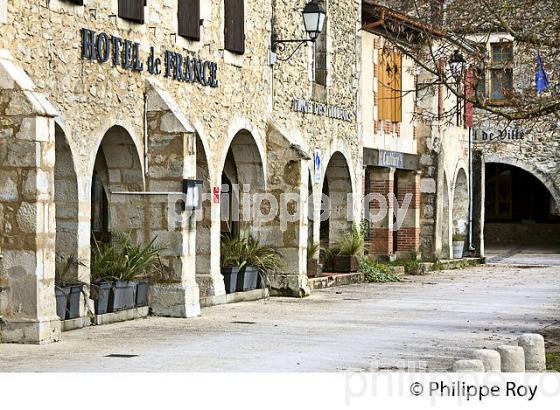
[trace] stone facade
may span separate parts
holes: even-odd
[[[214,188],[222,186],[223,176],[251,186],[250,193],[298,193],[307,198],[315,150],[319,149],[323,163],[319,182],[312,182],[311,192],[320,193],[327,173],[343,169],[350,181],[344,193],[361,192],[362,175],[359,101],[356,92],[360,80],[359,53],[360,1],[325,1],[329,23],[327,27],[327,86],[321,86],[311,81],[312,47],[302,48],[288,61],[269,65],[271,31],[281,38],[302,38],[304,34],[301,12],[306,1],[245,0],[245,54],[235,54],[224,49],[224,2],[201,0],[201,40],[193,42],[177,35],[177,0],[147,2],[144,25],[118,18],[118,1],[89,0],[85,7],[61,0],[7,3],[7,23],[0,25],[1,68],[0,193],[0,308],[2,340],[41,343],[58,339],[59,322],[54,319],[54,269],[60,257],[75,254],[88,265],[91,230],[125,231],[144,241],[156,236],[170,245],[163,258],[170,271],[169,283],[154,288],[154,313],[184,317],[200,315],[199,298],[225,294],[220,267],[221,204],[211,200]],[[269,280],[273,292],[298,296],[308,295],[306,250],[309,233],[307,199],[300,203],[300,212],[283,227],[278,219],[258,227],[250,221],[243,225],[263,242],[277,246],[287,264]],[[164,57],[166,50],[216,64],[218,87],[191,83],[148,73],[148,55]],[[130,54],[139,54],[144,71],[82,58],[82,32],[83,28],[140,44]],[[166,192],[180,192],[184,178],[203,180],[205,218],[197,222],[191,214],[173,220]],[[350,121],[293,111],[295,98],[335,105],[352,113]],[[92,226],[92,180],[101,185],[107,198],[108,215],[99,226]],[[75,276],[89,284],[89,268],[80,266]],[[320,224],[314,223],[311,236],[318,241]],[[359,219],[360,205],[355,203],[352,215]],[[318,221],[319,203],[312,209]],[[16,240],[24,234],[29,243]],[[130,194],[147,191],[155,195]],[[337,159],[329,169],[330,157]]]

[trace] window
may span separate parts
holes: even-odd
[[[196,41],[200,40],[200,0],[178,0],[178,34],[183,37]]]
[[[494,101],[501,101],[507,99],[507,93],[513,89],[513,77],[512,73],[513,53],[513,46],[511,42],[491,43],[491,55],[490,78],[490,99]]]
[[[79,5],[84,5],[84,0],[65,0],[67,1],[74,4]]]
[[[314,44],[313,53],[313,81],[317,84],[325,86],[327,85],[327,17],[325,19],[323,30],[319,35]],[[325,3],[323,0],[321,0],[318,2],[326,11]]]
[[[402,63],[402,56],[397,52],[380,49],[378,55],[378,93],[377,91],[378,120],[384,120],[394,122],[402,122],[402,92],[401,87],[402,75],[401,71]]]
[[[144,23],[144,8],[147,0],[118,0],[118,16],[121,18],[142,24]]]
[[[244,0],[225,0],[225,18],[224,27],[225,49],[231,52],[239,54],[243,54],[245,50],[244,15]]]
[[[488,219],[507,219],[512,217],[512,174],[511,170],[498,164],[491,164],[487,167],[485,212]]]

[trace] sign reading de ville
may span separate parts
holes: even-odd
[[[294,112],[308,113],[320,116],[323,116],[340,120],[349,122],[353,122],[353,115],[350,110],[346,109],[340,107],[313,101],[309,101],[301,99],[294,99],[292,104],[292,108]]]
[[[475,143],[485,143],[506,142],[510,142],[512,143],[526,139],[525,138],[525,130],[521,128],[515,127],[508,127],[504,129],[499,129],[495,127],[493,128],[475,128],[473,134]]]
[[[114,67],[119,66],[125,69],[141,72],[146,70],[153,75],[160,75],[180,81],[191,83],[197,83],[201,85],[215,88],[219,86],[219,82],[217,78],[217,63],[186,56],[166,49],[162,56],[155,55],[154,46],[150,47],[150,52],[146,59],[141,58],[140,43],[107,34],[103,32],[97,33],[84,27],[81,31],[82,37],[82,59],[97,61],[102,64],[110,61]]]

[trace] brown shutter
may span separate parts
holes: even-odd
[[[225,22],[224,27],[225,45],[225,49],[234,53],[243,54],[245,50],[244,16],[244,0],[225,0]]]
[[[200,0],[179,0],[178,5],[178,35],[194,40],[200,40]]]
[[[402,122],[402,57],[400,53],[394,52],[392,56],[393,70],[392,87],[392,101],[391,118],[392,122]]]
[[[144,22],[144,7],[146,3],[146,0],[119,0],[118,5],[119,6],[118,15],[121,18],[143,24]]]

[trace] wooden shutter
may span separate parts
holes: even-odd
[[[225,22],[224,27],[225,45],[225,49],[234,53],[243,54],[245,50],[244,16],[244,0],[225,0]]]
[[[119,0],[118,5],[119,8],[118,13],[118,17],[143,24],[144,22],[144,7],[146,4],[146,0]]]
[[[178,5],[178,33],[180,36],[188,38],[192,40],[200,40],[200,0],[179,0]]]
[[[397,52],[393,52],[392,55],[393,75],[391,81],[392,100],[391,103],[391,122],[401,122],[402,120],[402,61],[402,56]]]

